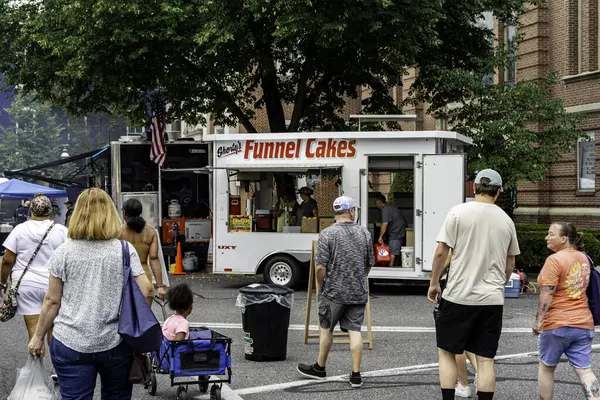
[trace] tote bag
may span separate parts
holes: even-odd
[[[588,304],[593,317],[595,327],[596,326],[600,325],[600,274],[595,268],[595,266],[588,254],[584,253],[588,260],[591,269],[590,274],[589,284],[586,293],[588,300]]]
[[[118,327],[118,332],[124,341],[130,345],[137,353],[144,353],[156,351],[160,348],[162,337],[161,327],[156,317],[147,302],[132,274],[130,263],[130,255],[128,246],[125,241],[121,241],[122,250],[124,279],[121,306]]]

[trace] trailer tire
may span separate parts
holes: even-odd
[[[284,255],[275,255],[266,262],[264,270],[264,278],[266,283],[271,284],[294,288],[300,279],[301,271],[296,260],[290,256]]]

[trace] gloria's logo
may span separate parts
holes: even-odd
[[[378,254],[379,256],[384,257],[388,256],[389,254],[387,250],[383,248],[381,249],[379,249]]]
[[[220,158],[231,155],[239,153],[242,151],[242,145],[240,141],[237,141],[228,146],[220,146],[217,150],[217,157]]]

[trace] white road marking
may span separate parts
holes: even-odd
[[[372,326],[372,332],[403,333],[435,333],[435,327],[422,327],[400,326]],[[242,329],[242,323],[216,323],[208,322],[204,323],[190,322],[190,327],[198,328],[199,327],[209,327],[212,329]],[[531,327],[517,327],[515,328],[503,328],[501,333],[532,333]],[[293,324],[289,326],[289,330],[296,331],[303,331],[305,326],[300,324]],[[318,325],[310,325],[308,329],[312,332],[318,331]],[[366,332],[367,328],[363,326],[361,331]],[[596,332],[600,332],[600,328],[596,328]]]
[[[340,375],[329,377],[324,380],[314,380],[306,379],[295,381],[269,385],[240,389],[234,392],[241,396],[276,391],[313,384],[321,384],[329,382],[346,382],[348,379],[348,375]],[[362,377],[380,377],[401,375],[424,371],[438,369],[439,363],[432,363],[430,364],[425,364],[394,368],[380,370],[370,371],[362,373]],[[515,359],[532,357],[538,355],[537,351],[512,354],[498,356],[494,359],[497,361],[509,359]],[[600,344],[592,345],[592,349],[600,349]]]
[[[221,395],[223,400],[243,400],[243,398],[238,394],[231,389],[228,385],[224,384],[223,385],[221,391]],[[195,399],[202,400],[209,400],[210,398],[210,390],[209,388],[209,393],[205,394],[195,397]]]

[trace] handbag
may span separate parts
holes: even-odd
[[[588,260],[590,267],[590,274],[588,287],[586,293],[588,300],[588,305],[593,317],[594,325],[596,326],[600,325],[600,272],[597,271],[594,264],[589,255],[584,252]]]
[[[25,274],[28,270],[32,264],[40,249],[53,227],[54,227],[55,223],[53,222],[50,226],[45,233],[25,268],[20,277],[15,287],[11,289],[7,290],[6,294],[2,303],[0,306],[0,322],[6,322],[13,318],[16,314],[18,289]]]
[[[134,384],[146,384],[150,381],[151,377],[152,369],[152,362],[150,356],[146,354],[135,353],[133,357],[131,368],[130,370],[129,381]]]
[[[126,242],[121,240],[123,263],[123,274],[124,274],[122,295],[118,326],[118,332],[124,341],[131,346],[136,353],[147,353],[159,350],[162,340],[162,332],[160,324],[147,302],[146,298],[135,281],[130,266],[130,255],[128,246]]]

